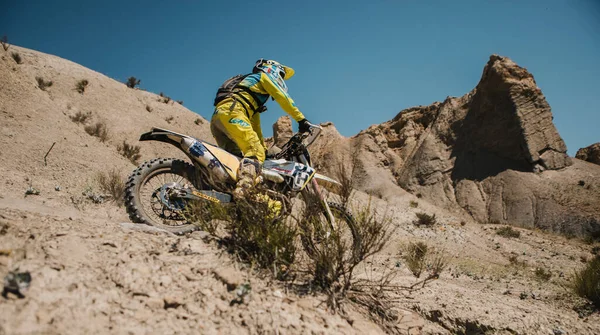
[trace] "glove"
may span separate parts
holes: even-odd
[[[304,133],[310,130],[310,128],[312,125],[307,119],[303,119],[298,122],[299,124],[299,131],[300,133]]]

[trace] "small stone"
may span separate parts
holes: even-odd
[[[284,295],[283,294],[280,290],[277,290],[273,292],[272,295],[279,298],[283,298]]]
[[[553,334],[556,335],[563,335],[567,333],[563,330],[559,328],[555,328],[554,330],[553,328]]]
[[[25,191],[25,195],[39,195],[40,193],[40,191],[32,187],[30,187]]]
[[[221,268],[213,270],[213,275],[214,273],[215,278],[226,284],[228,291],[232,291],[238,287],[238,285],[242,284],[242,275],[238,272],[231,268]]]
[[[58,185],[56,186],[55,187],[55,191],[61,191],[61,187]]]

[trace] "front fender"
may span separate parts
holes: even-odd
[[[316,179],[326,181],[331,183],[336,184],[341,186],[341,183],[335,180],[324,175],[322,175],[318,173],[316,173],[314,177]]]

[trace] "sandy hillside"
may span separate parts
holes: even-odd
[[[125,177],[135,166],[119,154],[116,147],[124,141],[141,146],[142,161],[157,156],[181,156],[164,143],[136,143],[138,135],[156,125],[207,139],[211,138],[206,121],[177,103],[158,103],[159,95],[139,90],[134,90],[103,75],[58,57],[12,46],[8,53],[0,50],[0,198],[0,277],[16,269],[31,272],[32,283],[22,300],[12,295],[0,299],[0,334],[169,333],[287,333],[376,334],[385,332],[362,309],[348,303],[346,317],[327,312],[322,294],[306,295],[262,276],[232,258],[201,232],[176,236],[129,223],[124,209],[109,202],[95,204],[81,194],[88,188],[97,189],[95,174],[115,168]],[[495,233],[501,225],[476,223],[469,215],[444,209],[408,193],[396,185],[384,199],[370,199],[375,209],[390,216],[395,231],[387,248],[356,270],[356,278],[375,279],[386,273],[394,273],[385,299],[399,318],[390,331],[407,334],[600,334],[600,316],[586,311],[584,302],[566,290],[574,271],[583,267],[592,256],[592,245],[541,231],[516,228],[521,236],[508,239]],[[439,278],[416,290],[405,289],[419,280],[410,274],[402,255],[408,243],[421,241],[447,256],[449,265]],[[70,116],[89,111],[93,116],[92,125],[99,120],[106,123],[110,135],[105,143],[86,133],[83,125],[72,122]],[[430,228],[413,225],[418,212],[436,214],[437,223]],[[394,175],[389,171],[378,179],[369,173],[373,185],[384,185]],[[83,95],[74,90],[76,82],[84,78],[90,82]],[[54,82],[45,92],[37,87],[36,76]],[[365,192],[356,192],[355,204],[365,204],[370,198]],[[9,53],[17,51],[23,57],[23,64],[16,64]],[[24,195],[30,185],[40,191],[40,195]],[[250,294],[237,291],[241,284],[250,284]],[[325,136],[318,146],[326,146],[333,137]],[[55,143],[44,164],[44,154]],[[535,275],[541,268],[549,277]],[[170,125],[165,119],[173,116]]]

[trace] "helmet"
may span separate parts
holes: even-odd
[[[260,71],[266,74],[285,91],[287,92],[287,86],[284,80],[291,78],[295,72],[292,68],[285,66],[273,60],[267,60],[260,58],[256,63],[253,69],[252,73],[257,73]]]

